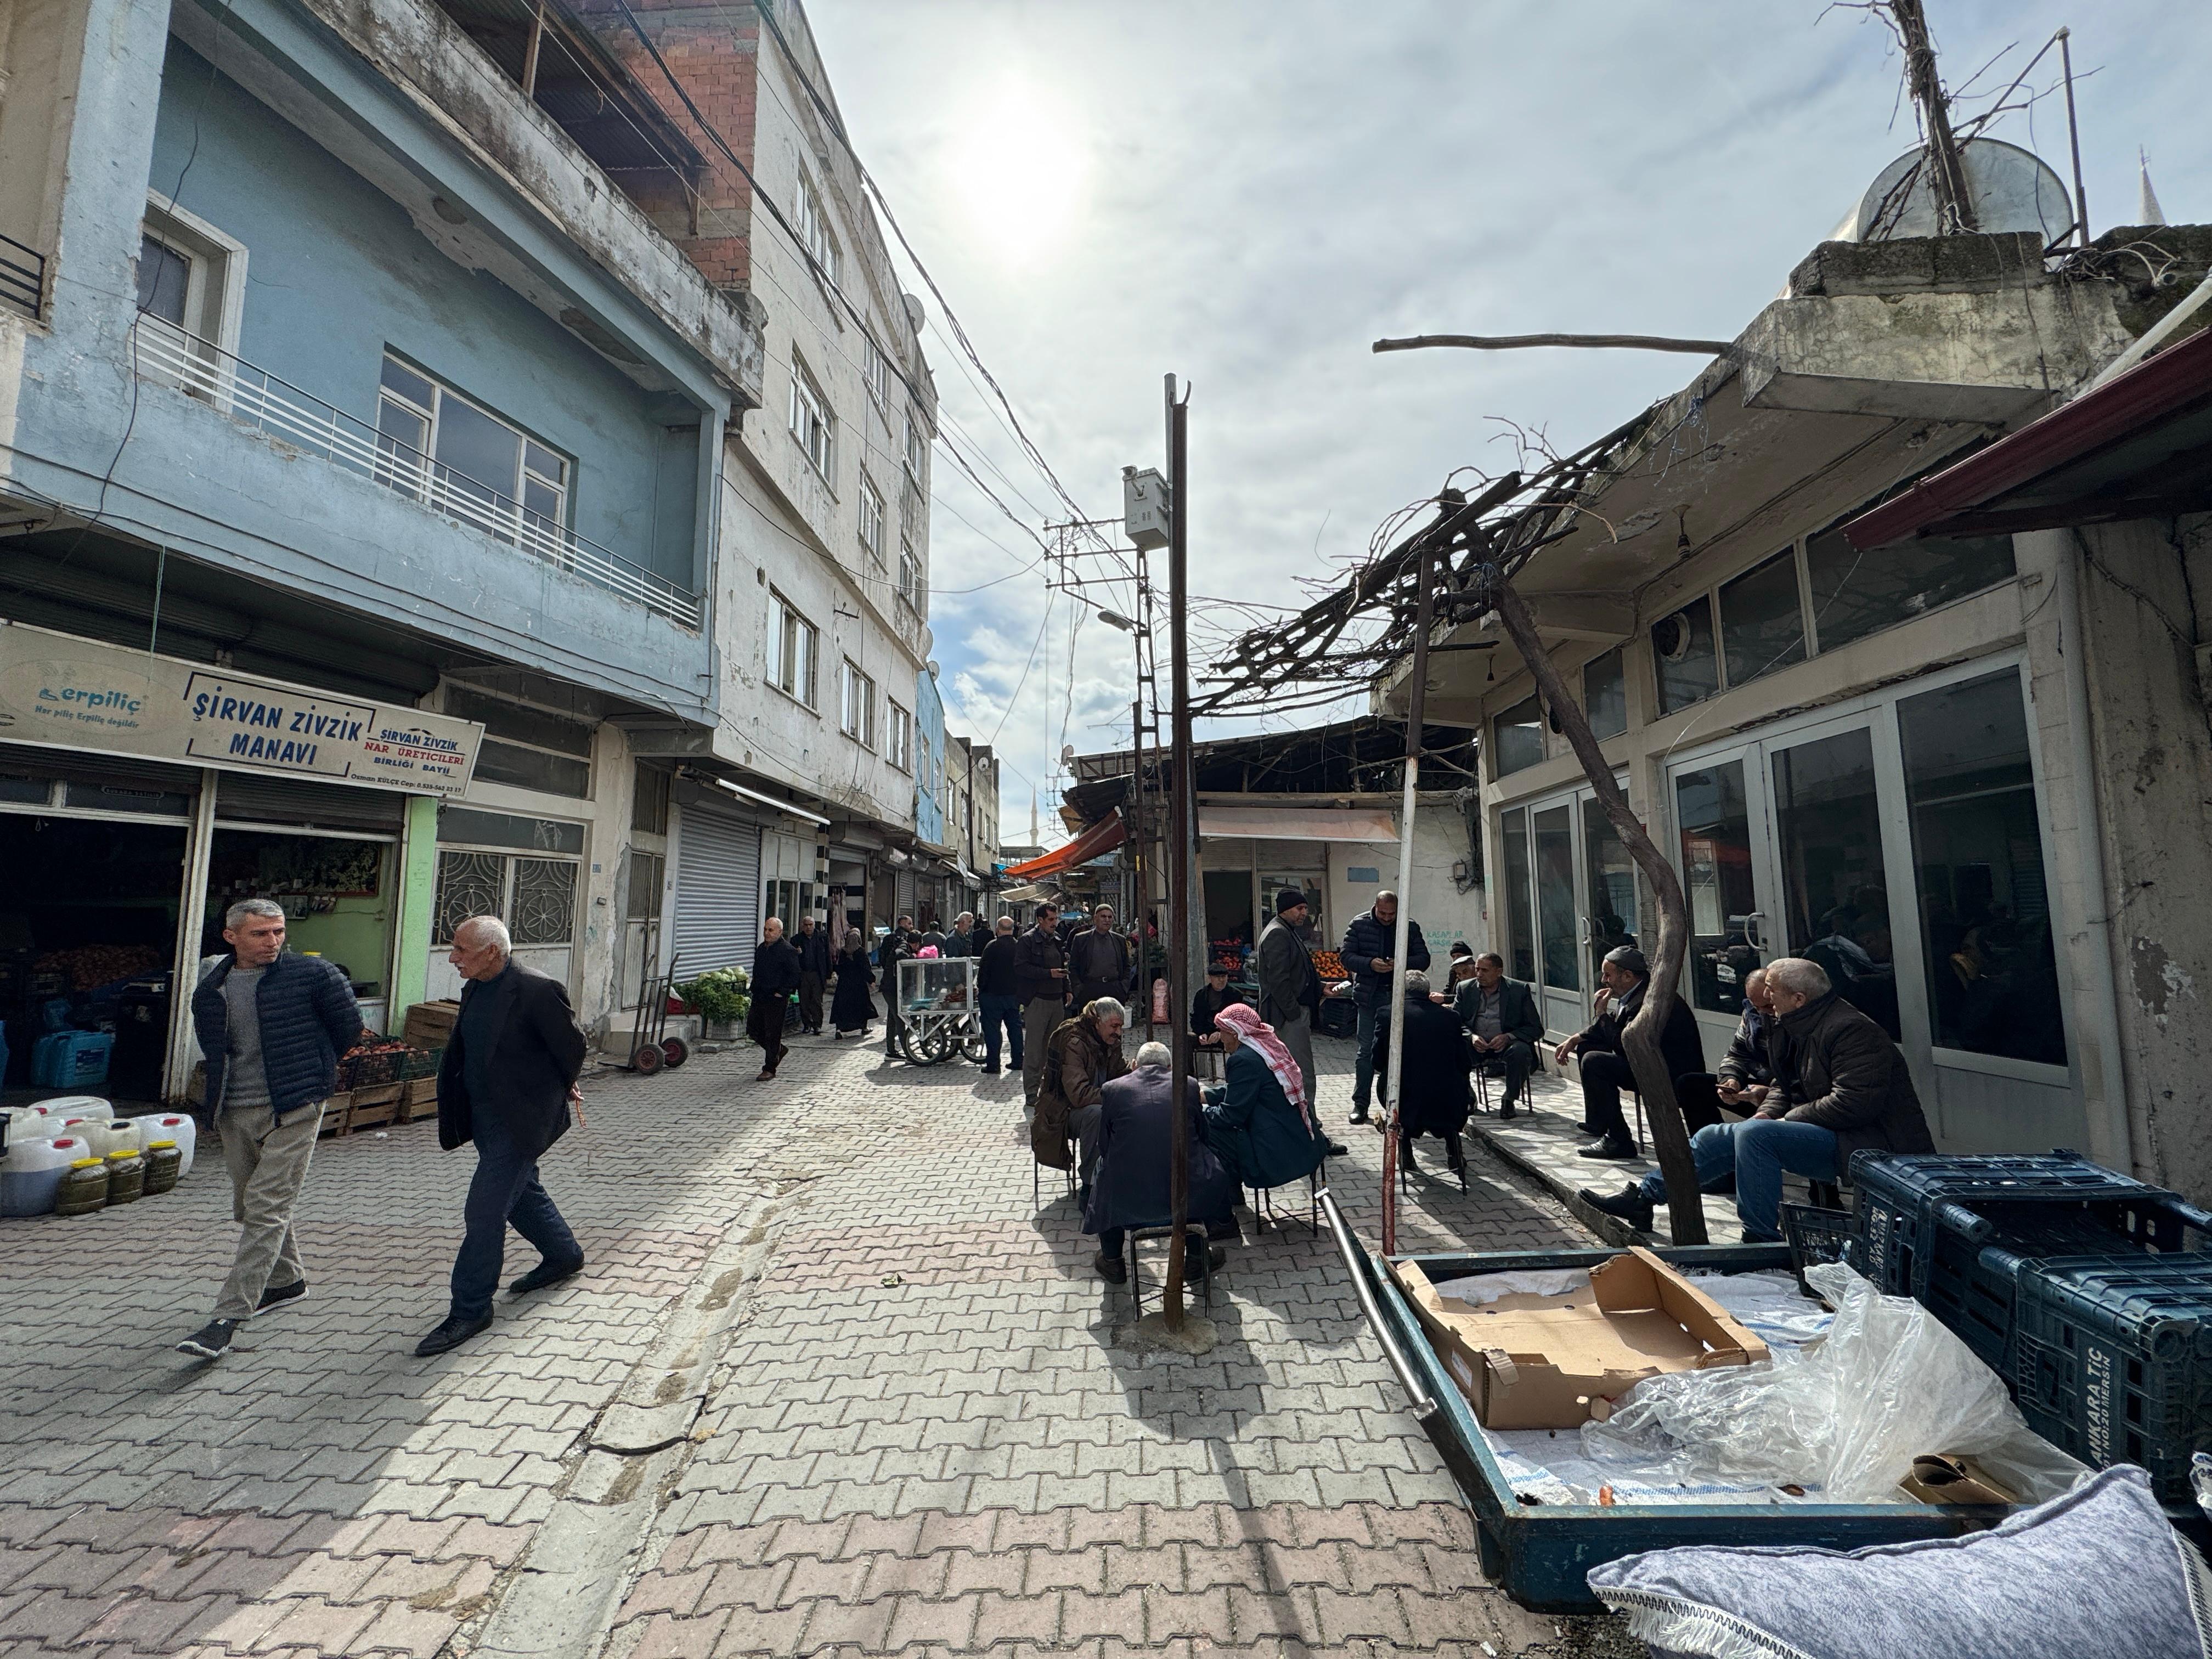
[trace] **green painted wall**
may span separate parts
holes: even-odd
[[[424,998],[428,957],[432,945],[437,850],[438,799],[430,796],[411,796],[408,798],[405,831],[399,848],[398,926],[390,1018],[391,1029],[396,1032],[403,1027],[406,1009]]]

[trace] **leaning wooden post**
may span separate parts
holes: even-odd
[[[1396,1173],[1407,1000],[1406,980],[1411,927],[1413,857],[1420,760],[1425,733],[1426,679],[1433,611],[1431,542],[1425,538],[1416,563],[1417,621],[1412,648],[1409,699],[1403,768],[1401,840],[1392,975],[1386,994],[1392,998],[1384,1085],[1382,1214],[1382,1244],[1385,1255],[1396,1252]]]
[[[1705,1213],[1686,1128],[1658,1042],[1675,998],[1689,929],[1686,904],[1677,874],[1629,805],[1601,752],[1583,709],[1572,696],[1543,645],[1525,604],[1500,570],[1485,567],[1486,596],[1535,678],[1545,707],[1569,741],[1607,817],[1649,884],[1658,904],[1660,927],[1657,952],[1650,959],[1651,979],[1642,1006],[1622,1035],[1624,1049],[1644,1101],[1657,1161],[1666,1182],[1670,1232],[1676,1245],[1707,1243]]]

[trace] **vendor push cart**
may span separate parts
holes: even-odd
[[[963,957],[904,958],[896,964],[900,1046],[907,1059],[916,1065],[934,1065],[957,1054],[980,1065],[987,1056],[975,981],[975,958]]]
[[[1352,1234],[1330,1193],[1319,1196],[1364,1314],[1381,1345],[1385,1362],[1472,1510],[1482,1572],[1524,1607],[1542,1612],[1585,1613],[1605,1610],[1586,1585],[1589,1569],[1633,1553],[1684,1546],[1810,1547],[1841,1551],[1984,1529],[2022,1511],[2013,1506],[1935,1506],[1912,1504],[1757,1505],[1714,1504],[1584,1505],[1523,1503],[1491,1449],[1468,1399],[1455,1383],[1381,1258],[1368,1252]],[[1468,1275],[1596,1267],[1619,1252],[1591,1249],[1407,1256],[1437,1281]],[[1778,1245],[1656,1247],[1655,1254],[1674,1266],[1731,1273],[1790,1269],[1790,1249]],[[2204,1516],[2192,1507],[2167,1505],[2168,1518],[2202,1547],[2209,1536]]]

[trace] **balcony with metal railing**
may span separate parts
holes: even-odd
[[[35,321],[41,317],[44,296],[46,258],[31,246],[0,233],[0,308],[16,311]]]
[[[519,552],[590,582],[689,629],[698,629],[702,617],[700,597],[670,579],[636,563],[250,363],[161,319],[141,314],[132,331],[135,368],[145,378],[170,385],[290,448],[331,461],[419,503],[452,522],[482,532]]]

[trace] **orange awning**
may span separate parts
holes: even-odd
[[[1008,867],[1003,873],[1008,880],[1029,880],[1064,872],[1097,857],[1121,845],[1126,837],[1125,827],[1118,813],[1094,823],[1063,846],[1039,858]]]

